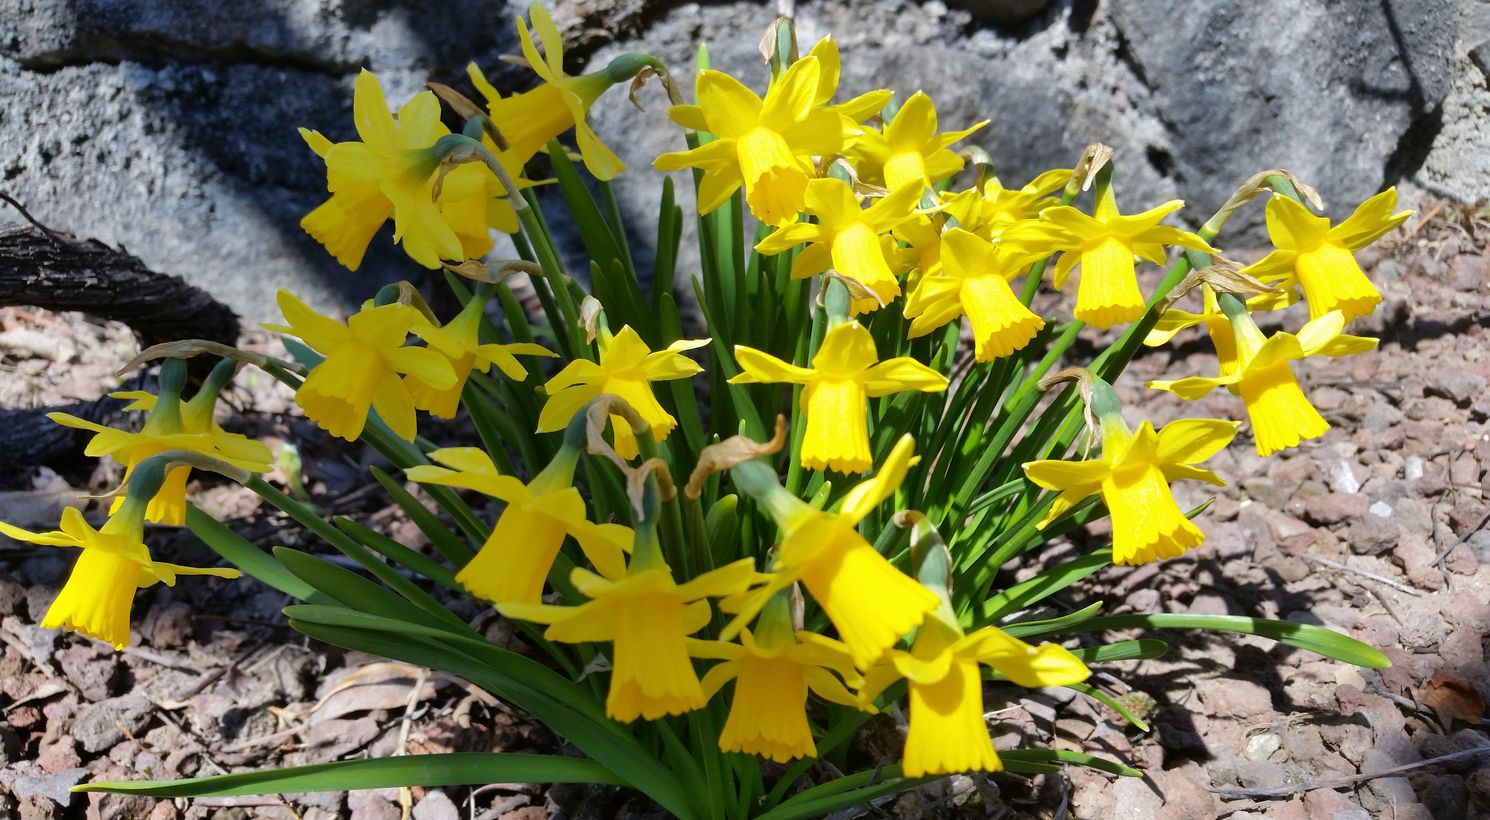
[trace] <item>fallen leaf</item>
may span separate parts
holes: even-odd
[[[1456,719],[1472,725],[1479,725],[1485,712],[1485,703],[1477,689],[1469,680],[1438,671],[1423,688],[1419,701],[1435,711],[1443,728],[1449,730]]]

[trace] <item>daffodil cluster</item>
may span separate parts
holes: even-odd
[[[1083,753],[1011,748],[987,717],[1003,686],[1073,688],[1144,724],[1091,680],[1092,666],[1149,652],[1148,642],[1101,643],[1077,634],[1175,623],[1138,616],[1098,617],[1101,602],[1048,617],[1032,612],[1099,568],[1175,559],[1204,545],[1205,529],[1172,493],[1174,481],[1224,482],[1206,463],[1242,435],[1264,456],[1323,434],[1329,425],[1309,403],[1293,360],[1360,353],[1376,342],[1344,332],[1382,300],[1352,255],[1406,219],[1387,190],[1337,226],[1310,210],[1312,191],[1282,169],[1256,175],[1210,220],[1189,219],[1180,200],[1118,207],[1116,159],[1102,144],[1028,180],[1000,179],[976,144],[988,121],[946,127],[930,96],[909,87],[840,97],[840,49],[826,37],[801,54],[785,18],[766,37],[761,85],[708,66],[682,81],[651,55],[624,54],[593,73],[567,74],[560,28],[537,3],[516,33],[536,87],[499,91],[475,65],[467,76],[484,105],[438,83],[392,112],[372,73],[355,80],[353,142],[303,133],[326,163],[329,197],[302,225],[354,271],[383,222],[417,265],[445,273],[422,287],[390,286],[343,318],[280,292],[287,360],[234,352],[289,385],[302,414],[331,437],[370,446],[403,474],[373,473],[420,532],[421,543],[401,544],[353,520],[323,516],[258,476],[268,453],[210,424],[210,398],[184,403],[163,391],[142,434],[101,430],[91,449],[136,465],[182,450],[249,487],[366,571],[354,574],[294,550],[254,553],[193,527],[236,564],[296,598],[289,623],[311,637],[460,674],[549,724],[599,769],[520,769],[632,786],[680,817],[820,816],[922,778],[961,772],[1047,772],[1056,761],[1137,773]],[[625,167],[586,119],[610,86],[627,81],[639,106],[655,78],[667,93],[676,144],[651,164],[670,176],[663,188],[651,271],[641,269],[610,181]],[[1242,398],[1246,419],[1180,418],[1158,427],[1120,405],[1115,385],[1142,344],[1159,344],[1202,325],[1216,346],[1217,373],[1149,384],[1190,400],[1222,385]],[[129,498],[96,534],[71,513],[59,533],[4,532],[46,544],[84,546],[78,583],[97,586],[105,559],[146,581],[170,575],[144,553],[136,518],[178,521],[179,493],[149,503],[131,472]],[[903,722],[903,754],[884,774],[799,789],[813,757],[841,751],[865,716],[882,711]],[[1274,250],[1247,267],[1226,259],[1218,237],[1231,213],[1262,196]],[[1375,650],[1314,626],[1269,630],[1231,620],[1205,625],[1277,637],[1366,666],[1386,662]],[[484,601],[516,628],[499,645],[464,622],[425,589],[424,582]],[[109,588],[107,623],[64,590],[55,622],[122,644],[118,585]],[[1075,559],[1042,547],[1103,515],[1111,519],[1111,545]],[[1299,329],[1264,332],[1252,312],[1305,310]],[[550,218],[530,188],[552,182],[568,213]],[[698,269],[679,269],[684,224],[698,234]],[[489,258],[494,230],[512,233],[518,259]],[[547,225],[570,223],[583,247],[562,247]],[[686,218],[673,186],[691,189],[694,212]],[[1102,351],[1089,361],[1074,360],[1079,338]]]

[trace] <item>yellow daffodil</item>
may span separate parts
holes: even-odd
[[[1179,332],[1197,325],[1204,325],[1216,352],[1220,375],[1234,374],[1237,367],[1237,354],[1230,323],[1218,306],[1215,291],[1208,285],[1201,285],[1203,309],[1199,314],[1171,307],[1164,312],[1144,340],[1145,345],[1155,347],[1165,344]],[[1254,312],[1281,309],[1296,301],[1296,296],[1291,290],[1257,296],[1247,300],[1247,309]]]
[[[913,320],[908,331],[909,338],[920,337],[964,314],[972,326],[977,361],[988,362],[1023,348],[1045,325],[1044,320],[1019,301],[1010,287],[1009,278],[1026,270],[1034,257],[1028,253],[1002,244],[995,244],[959,227],[943,232],[942,269],[940,275],[924,277],[919,281],[914,299],[907,299],[905,315]]]
[[[1077,263],[1082,269],[1074,318],[1100,329],[1137,319],[1144,311],[1144,300],[1135,273],[1135,255],[1161,266],[1165,261],[1165,246],[1173,246],[1213,253],[1217,251],[1195,234],[1159,223],[1166,216],[1184,206],[1176,199],[1137,215],[1121,215],[1110,186],[1100,186],[1093,215],[1087,215],[1070,206],[1054,206],[1042,210],[1039,223],[1021,223],[1002,234],[1005,241],[1015,242],[1032,251],[1064,250],[1054,273],[1054,284],[1059,290]]]
[[[562,449],[552,462],[526,485],[515,477],[499,474],[489,455],[479,448],[463,447],[436,450],[429,455],[438,465],[420,465],[405,471],[411,481],[475,490],[506,502],[505,508],[478,554],[460,570],[455,579],[473,595],[496,604],[538,604],[550,570],[567,535],[574,537],[591,563],[607,578],[624,575],[624,552],[631,546],[631,530],[618,524],[595,524],[588,521],[584,500],[572,483],[578,452],[571,448]]]
[[[487,101],[491,119],[506,141],[515,166],[520,168],[555,138],[572,127],[585,165],[598,180],[610,180],[623,171],[625,166],[618,156],[600,140],[586,119],[590,106],[619,79],[621,66],[579,76],[571,76],[564,73],[562,37],[545,7],[536,1],[528,7],[533,30],[542,46],[541,55],[522,19],[516,21],[524,59],[543,82],[532,90],[504,98],[473,62],[467,68],[468,76]]]
[[[928,618],[918,632],[910,652],[896,650],[867,674],[861,700],[871,702],[889,684],[902,677],[908,681],[909,719],[901,770],[906,777],[934,776],[974,771],[1000,771],[1002,767],[986,724],[980,664],[990,666],[1018,685],[1029,688],[1067,685],[1085,680],[1091,674],[1082,662],[1067,650],[1055,644],[1029,645],[994,627],[985,627],[967,635],[939,618]]]
[[[938,134],[937,112],[931,99],[924,92],[917,92],[904,103],[883,132],[867,129],[856,138],[846,154],[863,180],[895,190],[907,185],[913,185],[918,196],[924,189],[961,171],[965,161],[949,147],[988,124],[985,120],[963,130]]]
[[[406,381],[414,406],[441,418],[450,419],[455,416],[463,390],[472,373],[486,373],[494,365],[515,382],[527,379],[527,372],[514,356],[521,355],[553,357],[554,353],[535,343],[481,343],[479,337],[480,324],[484,313],[485,299],[472,298],[457,316],[444,326],[427,325],[421,334],[431,348],[447,358],[455,374],[455,383],[447,388],[437,389],[420,380],[412,379]]]
[[[718,740],[722,751],[752,754],[782,763],[800,757],[815,757],[817,753],[806,713],[806,701],[810,691],[836,704],[857,706],[856,698],[843,684],[857,685],[860,678],[843,643],[808,631],[792,629],[789,617],[775,611],[786,593],[779,593],[763,614],[756,631],[743,629],[738,644],[719,641],[691,641],[690,652],[694,657],[724,661],[710,668],[701,682],[706,701],[730,680],[736,681],[729,714]]]
[[[705,599],[740,593],[755,577],[752,559],[744,559],[699,576],[681,585],[675,582],[667,565],[632,571],[618,581],[576,568],[570,581],[590,601],[573,607],[532,604],[503,604],[498,609],[509,617],[549,625],[544,634],[550,640],[568,643],[612,641],[613,645],[611,683],[606,703],[607,716],[626,723],[639,718],[651,720],[700,708],[707,702],[688,653],[687,637],[708,624],[712,610]]]
[[[185,379],[185,364],[177,361],[162,368],[162,402],[151,394],[139,392],[120,392],[114,397],[132,399],[125,411],[149,410],[148,418],[139,432],[118,430],[65,413],[53,412],[48,417],[61,426],[94,432],[84,452],[91,457],[110,456],[124,466],[123,489],[127,489],[136,467],[147,458],[169,450],[188,451],[223,461],[250,472],[268,472],[272,455],[264,444],[241,435],[226,432],[213,421],[212,414],[220,384],[206,387],[190,402],[181,401],[178,395]],[[174,527],[184,524],[187,510],[186,498],[190,467],[180,466],[170,471],[146,509],[145,519]],[[110,512],[119,510],[125,497],[122,492],[115,499]]]
[[[853,140],[869,130],[858,126],[884,108],[894,94],[889,89],[878,89],[867,92],[842,103],[831,104],[841,79],[841,56],[836,42],[829,35],[814,45],[807,56],[816,59],[819,64],[818,86],[813,98],[813,106],[823,106],[841,117],[846,147],[851,145]]]
[[[563,428],[580,409],[601,394],[618,395],[650,424],[654,441],[662,442],[676,425],[676,421],[658,402],[650,386],[651,382],[687,378],[703,371],[700,366],[681,354],[707,345],[710,340],[679,340],[660,351],[651,351],[635,330],[627,325],[613,336],[603,331],[599,336],[599,363],[581,359],[570,362],[544,386],[548,398],[540,413],[537,432],[549,432]],[[613,417],[614,447],[623,458],[635,457],[639,452],[631,426],[619,417]]]
[[[302,130],[302,137],[326,162],[331,198],[302,219],[301,226],[348,268],[356,271],[374,234],[390,216],[395,221],[395,239],[415,261],[427,268],[438,269],[443,259],[461,260],[483,255],[493,246],[487,225],[511,232],[517,229],[511,207],[499,199],[504,193],[495,175],[481,163],[466,163],[451,170],[442,181],[438,202],[434,194],[441,161],[432,146],[450,131],[441,123],[439,103],[432,92],[420,92],[401,108],[396,121],[389,110],[380,83],[371,72],[363,70],[355,82],[354,115],[360,140],[333,144],[318,132]]]
[[[960,192],[943,195],[943,209],[957,220],[960,227],[986,238],[998,238],[1010,226],[1019,222],[1036,219],[1044,209],[1058,204],[1059,200],[1051,194],[1061,189],[1071,178],[1071,169],[1054,169],[1042,173],[1021,188],[1005,188],[998,178],[991,178],[984,182],[982,189],[972,188]]]
[[[768,510],[783,532],[767,585],[724,601],[725,610],[738,613],[730,628],[738,628],[755,615],[775,593],[799,581],[830,619],[858,668],[866,668],[902,637],[917,627],[939,601],[935,594],[899,570],[858,533],[856,526],[872,509],[895,492],[913,464],[914,440],[908,435],[901,438],[876,476],[856,486],[844,499],[837,513],[815,509],[776,485],[756,497]]]
[[[1266,210],[1268,233],[1277,250],[1242,271],[1264,281],[1282,280],[1286,286],[1299,285],[1314,320],[1332,311],[1339,310],[1347,322],[1371,313],[1381,301],[1381,295],[1362,272],[1354,254],[1401,224],[1415,212],[1410,210],[1395,212],[1398,197],[1395,188],[1388,188],[1360,205],[1350,217],[1332,228],[1328,218],[1313,215],[1306,206],[1286,196],[1276,195],[1269,200]]]
[[[1194,479],[1217,485],[1225,484],[1214,472],[1195,465],[1220,451],[1232,440],[1239,425],[1235,422],[1209,419],[1180,419],[1157,431],[1145,420],[1134,434],[1116,412],[1101,415],[1102,447],[1101,458],[1078,462],[1054,460],[1028,462],[1022,466],[1027,477],[1038,486],[1061,493],[1039,525],[1041,529],[1082,500],[1099,492],[1112,518],[1114,564],[1135,565],[1175,557],[1203,543],[1204,533],[1180,512],[1168,484],[1178,479]]]
[[[1346,319],[1341,311],[1333,311],[1305,324],[1297,335],[1280,331],[1267,338],[1240,304],[1228,313],[1236,354],[1236,365],[1233,371],[1215,378],[1193,377],[1172,381],[1150,381],[1148,387],[1170,391],[1182,399],[1195,400],[1223,385],[1243,399],[1252,425],[1257,454],[1265,456],[1324,434],[1330,427],[1305,396],[1291,367],[1291,361],[1316,355],[1340,356],[1358,353],[1376,347],[1377,339],[1342,334]]]
[[[916,213],[892,230],[892,237],[907,246],[899,251],[899,264],[894,267],[911,271],[908,290],[913,293],[916,286],[923,277],[936,275],[941,272],[943,222],[929,215]]]
[[[867,423],[867,399],[908,390],[935,392],[947,389],[947,379],[939,372],[907,356],[878,362],[874,341],[868,330],[856,321],[847,321],[828,330],[810,368],[794,366],[761,351],[741,345],[736,347],[736,358],[742,372],[731,379],[730,383],[790,383],[806,385],[801,395],[802,409],[807,424],[800,455],[802,465],[809,469],[854,473],[866,471],[872,466]]]
[[[408,384],[401,376],[420,381],[437,390],[452,387],[456,377],[448,359],[431,349],[403,346],[410,332],[422,333],[429,324],[417,320],[417,310],[400,304],[364,308],[342,323],[317,313],[288,291],[280,290],[277,299],[288,325],[265,325],[266,329],[296,336],[325,358],[313,368],[295,394],[296,401],[309,419],[332,435],[352,442],[362,434],[369,408],[375,409],[391,430],[405,440],[412,441],[417,433],[415,408]]]
[[[661,172],[697,168],[704,172],[698,188],[697,210],[703,215],[715,210],[743,185],[748,206],[759,221],[777,227],[793,222],[804,206],[808,182],[815,174],[811,157],[836,155],[844,144],[844,115],[817,103],[823,96],[820,59],[810,55],[796,61],[770,84],[764,100],[729,74],[712,70],[700,71],[697,81],[698,106],[675,106],[668,111],[675,122],[687,128],[712,134],[714,139],[688,151],[663,154],[653,164]]]
[[[135,591],[160,582],[173,586],[180,575],[206,575],[232,579],[241,575],[236,569],[195,568],[153,561],[143,541],[144,503],[125,503],[99,530],[93,529],[75,508],[63,510],[59,531],[34,533],[0,522],[0,533],[14,539],[40,545],[81,548],[82,552],[68,579],[42,619],[41,628],[70,630],[112,644],[117,651],[128,646],[130,635],[130,612]]]
[[[879,303],[887,303],[901,292],[886,246],[881,237],[913,217],[912,211],[921,196],[917,184],[905,185],[861,210],[858,198],[848,184],[833,177],[808,181],[804,199],[806,209],[818,218],[816,223],[799,222],[781,227],[758,243],[755,250],[772,256],[806,242],[805,247],[793,262],[790,274],[793,279],[807,278],[831,267],[841,274],[856,280],[875,292]]]

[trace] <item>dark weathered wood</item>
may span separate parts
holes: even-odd
[[[118,321],[132,328],[142,346],[196,337],[235,345],[240,329],[237,314],[214,298],[176,276],[154,272],[135,256],[94,240],[81,240],[52,231],[34,220],[9,197],[0,196],[17,207],[32,225],[0,227],[0,306],[30,306],[59,311],[78,311],[97,318]],[[9,467],[50,463],[80,454],[88,435],[52,423],[45,415],[58,410],[111,426],[128,424],[120,401],[105,397],[72,405],[0,410],[0,462]]]

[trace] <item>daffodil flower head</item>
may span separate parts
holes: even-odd
[[[0,532],[13,539],[46,546],[82,548],[82,553],[63,587],[42,619],[41,628],[71,630],[113,645],[117,651],[127,647],[130,636],[130,613],[135,591],[162,582],[173,587],[178,575],[207,575],[231,579],[241,575],[236,569],[194,568],[153,561],[143,541],[144,501],[137,495],[127,500],[98,531],[92,528],[77,509],[69,507],[63,511],[59,530],[37,534],[0,521]]]
[[[399,110],[397,119],[391,114],[377,77],[364,69],[355,81],[354,116],[360,140],[333,144],[318,132],[301,130],[302,137],[326,163],[331,198],[302,219],[301,226],[348,268],[356,271],[374,234],[390,216],[395,221],[395,239],[414,260],[426,268],[438,269],[443,259],[461,260],[486,253],[493,244],[487,231],[490,199],[502,191],[491,170],[477,162],[460,165],[444,176],[438,201],[434,187],[440,172],[440,156],[434,149],[435,142],[451,132],[441,123],[439,102],[431,91],[417,94]]]
[[[1181,331],[1199,325],[1204,326],[1216,352],[1220,374],[1224,376],[1235,372],[1238,365],[1236,347],[1230,322],[1219,307],[1214,289],[1207,284],[1201,284],[1203,306],[1200,314],[1171,307],[1164,312],[1144,340],[1145,345],[1155,347],[1165,344]],[[1277,310],[1292,304],[1298,299],[1292,290],[1286,290],[1273,294],[1265,294],[1249,298],[1246,303],[1249,312]]]
[[[1265,456],[1323,435],[1330,427],[1305,396],[1290,363],[1313,355],[1344,356],[1375,348],[1377,339],[1343,334],[1345,314],[1337,310],[1306,323],[1297,335],[1280,331],[1269,337],[1263,334],[1237,297],[1225,293],[1217,298],[1231,326],[1237,356],[1235,369],[1218,377],[1192,377],[1176,380],[1150,381],[1149,387],[1170,391],[1183,400],[1198,399],[1221,385],[1242,397],[1252,426],[1258,455]]]
[[[312,369],[294,396],[309,419],[332,435],[350,441],[356,440],[364,429],[369,409],[375,409],[394,434],[412,442],[417,432],[415,405],[406,379],[421,381],[436,390],[451,388],[456,377],[448,359],[432,349],[403,346],[410,332],[425,333],[429,323],[418,321],[416,309],[405,305],[366,306],[343,323],[317,313],[288,291],[279,290],[278,303],[288,325],[264,325],[269,330],[294,335],[325,358]]]
[[[808,181],[804,198],[805,208],[818,219],[815,223],[798,222],[779,228],[758,243],[755,249],[765,255],[778,254],[803,243],[808,243],[794,261],[790,273],[793,279],[803,279],[831,268],[873,290],[878,300],[870,299],[860,307],[877,306],[899,296],[900,288],[892,262],[893,244],[884,242],[883,236],[915,216],[913,211],[921,195],[921,187],[914,183],[899,188],[861,209],[858,198],[848,183],[835,178],[822,178]]]
[[[464,388],[472,373],[485,374],[494,365],[507,377],[516,381],[525,381],[528,374],[515,355],[554,357],[554,353],[535,343],[480,343],[480,328],[486,302],[485,298],[472,298],[450,322],[442,326],[425,323],[422,335],[430,347],[448,359],[455,375],[455,383],[448,387],[437,389],[418,379],[407,379],[406,383],[415,407],[437,417],[448,419],[454,418]],[[416,314],[416,323],[424,321],[422,315]]]
[[[770,477],[750,482],[751,472],[770,471],[764,464],[754,462],[734,468],[735,480],[765,506],[783,532],[767,585],[723,602],[724,609],[738,614],[725,631],[725,637],[749,621],[776,592],[800,581],[830,619],[858,668],[866,668],[918,624],[938,603],[938,596],[899,570],[860,535],[856,528],[858,522],[899,487],[913,463],[914,440],[908,435],[900,439],[877,474],[851,490],[836,513],[817,510],[791,495]]]
[[[1312,214],[1306,206],[1287,196],[1275,195],[1267,202],[1266,215],[1267,230],[1276,250],[1242,271],[1264,281],[1282,281],[1286,286],[1299,285],[1310,310],[1311,319],[1318,319],[1332,311],[1339,310],[1347,322],[1371,313],[1381,301],[1381,295],[1362,272],[1354,254],[1400,225],[1414,213],[1410,210],[1396,212],[1397,194],[1394,187],[1379,193],[1360,205],[1349,218],[1332,227],[1328,218]]]
[[[1214,254],[1217,250],[1194,234],[1160,223],[1169,214],[1183,208],[1183,201],[1173,200],[1137,215],[1120,214],[1112,188],[1098,180],[1095,209],[1090,216],[1070,206],[1053,206],[1041,211],[1039,223],[1015,223],[1004,232],[1003,241],[1019,243],[1033,250],[1064,250],[1054,270],[1054,286],[1060,289],[1076,265],[1082,266],[1074,317],[1097,328],[1107,328],[1139,318],[1146,309],[1135,271],[1135,256],[1162,266],[1165,261],[1165,246],[1175,246]]]
[[[934,103],[925,93],[918,91],[905,102],[882,132],[868,128],[854,140],[847,154],[862,178],[893,190],[909,184],[915,185],[918,192],[961,171],[965,162],[949,147],[987,125],[987,119],[966,129],[938,134],[938,119]]]
[[[960,228],[952,228],[942,232],[942,275],[924,277],[919,281],[914,298],[907,299],[905,315],[913,320],[907,334],[911,339],[923,336],[961,316],[966,316],[972,327],[976,361],[986,362],[1008,355],[1026,346],[1045,325],[1045,321],[1020,301],[1009,284],[1009,278],[1026,270],[1035,257],[1017,247],[991,242]]]
[[[562,36],[544,6],[536,2],[529,6],[532,34],[521,19],[516,21],[523,57],[543,82],[532,90],[504,98],[473,62],[467,68],[468,75],[480,93],[486,98],[491,118],[508,144],[502,154],[512,156],[515,166],[521,168],[552,140],[573,127],[584,164],[597,179],[609,181],[624,170],[624,162],[601,141],[587,121],[588,109],[614,84],[635,74],[641,67],[633,55],[624,55],[602,71],[572,77],[564,72]],[[541,55],[532,35],[536,34],[542,48]]]
[[[653,164],[661,172],[697,168],[704,172],[698,191],[698,210],[702,215],[716,210],[743,184],[748,207],[760,222],[779,227],[793,222],[804,206],[808,183],[815,173],[810,157],[835,155],[842,150],[844,139],[843,114],[821,106],[823,70],[818,57],[810,55],[796,61],[770,84],[764,100],[729,74],[713,70],[700,71],[697,80],[698,105],[675,106],[668,111],[674,121],[687,128],[712,134],[714,139],[688,151],[663,154]]]
[[[567,536],[574,538],[591,564],[605,577],[620,577],[625,572],[624,553],[631,548],[632,530],[619,524],[596,524],[589,521],[582,496],[572,484],[579,451],[576,446],[565,446],[545,469],[526,484],[514,476],[500,475],[489,455],[478,447],[440,448],[429,455],[436,465],[419,465],[406,470],[408,479],[418,482],[473,490],[507,502],[492,531],[476,556],[457,573],[456,580],[473,595],[499,605],[509,603],[538,604],[553,564]]]
[[[716,641],[691,641],[689,650],[693,657],[722,660],[708,670],[701,682],[706,701],[732,679],[735,683],[729,714],[718,740],[722,751],[752,754],[782,763],[798,758],[818,755],[806,713],[806,702],[809,691],[840,705],[857,706],[857,700],[844,684],[855,685],[861,680],[843,643],[805,630],[794,630],[785,603],[790,590],[781,590],[771,600],[761,614],[756,630],[742,629],[739,644]]]
[[[682,354],[687,351],[706,346],[712,340],[680,340],[659,351],[652,351],[633,328],[628,325],[612,336],[607,332],[600,333],[597,340],[600,348],[598,362],[581,359],[570,362],[544,386],[548,398],[540,413],[537,432],[549,432],[561,429],[588,403],[601,394],[615,395],[623,399],[649,424],[654,441],[662,442],[678,422],[659,403],[651,387],[651,382],[688,378],[701,372],[703,368]],[[639,451],[631,426],[617,415],[611,418],[616,452],[623,458],[634,458]]]
[[[1143,422],[1135,434],[1123,421],[1109,386],[1098,382],[1091,407],[1101,421],[1102,452],[1099,458],[1079,462],[1052,460],[1028,462],[1022,466],[1027,477],[1037,485],[1060,493],[1039,525],[1041,529],[1091,495],[1100,494],[1112,518],[1114,564],[1135,565],[1178,556],[1204,542],[1204,533],[1181,512],[1168,485],[1179,479],[1199,480],[1219,486],[1225,483],[1212,471],[1196,466],[1230,444],[1239,425],[1235,422],[1209,419],[1181,419],[1156,431],[1148,421]]]
[[[131,399],[125,410],[148,408],[148,418],[138,433],[115,429],[67,413],[53,412],[47,417],[60,425],[94,433],[84,451],[90,457],[110,456],[125,467],[121,494],[116,497],[110,512],[120,510],[136,467],[151,456],[170,450],[189,451],[226,462],[250,472],[268,472],[271,456],[266,445],[239,434],[228,433],[213,422],[211,414],[217,391],[209,385],[190,403],[181,401],[180,393],[185,384],[186,370],[184,362],[170,359],[161,369],[159,396],[135,392],[116,394],[117,398]],[[170,526],[179,526],[185,523],[187,504],[186,498],[190,467],[179,466],[167,473],[157,492],[150,499],[144,515],[147,520]]]
[[[872,466],[867,419],[867,399],[909,390],[936,392],[947,389],[946,376],[910,357],[898,357],[879,362],[872,335],[863,325],[851,320],[828,329],[809,369],[793,365],[744,345],[736,346],[736,358],[742,372],[731,379],[730,383],[789,383],[805,385],[800,398],[807,426],[799,455],[803,466],[809,469],[854,473],[864,472]]]
[[[1017,223],[1037,219],[1044,209],[1059,204],[1059,199],[1051,195],[1062,188],[1070,180],[1072,169],[1053,169],[1040,174],[1021,188],[1006,188],[996,176],[984,181],[981,189],[974,187],[962,191],[941,194],[941,208],[957,221],[959,227],[989,239],[998,239],[1008,227]]]
[[[985,717],[982,677],[978,668],[981,663],[996,669],[1018,685],[1031,688],[1067,685],[1085,680],[1090,674],[1084,664],[1067,650],[1055,644],[1029,645],[990,625],[965,636],[955,623],[929,616],[918,631],[910,652],[895,650],[866,674],[866,683],[860,694],[861,701],[872,701],[889,684],[902,677],[908,682],[909,720],[901,769],[908,778],[976,771],[1000,771],[1003,767],[995,751]]]

